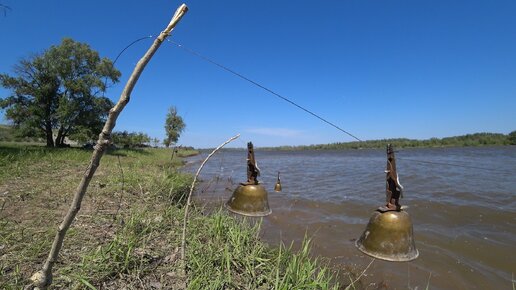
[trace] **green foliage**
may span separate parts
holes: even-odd
[[[310,257],[310,240],[305,238],[299,251],[294,251],[291,246],[286,248],[282,244],[278,249],[273,249],[260,241],[259,234],[261,222],[255,223],[231,217],[222,210],[207,218],[196,216],[190,222],[187,258],[191,275],[189,289],[332,289],[338,289],[338,284],[333,283],[334,276],[329,272],[328,268],[319,261]]]
[[[118,131],[112,133],[112,143],[118,147],[129,148],[144,147],[148,147],[150,142],[151,142],[151,138],[146,134],[142,132],[130,132],[124,131],[122,132]]]
[[[511,131],[513,132],[509,133],[508,138],[511,145],[516,145],[516,131]]]
[[[12,126],[4,125],[0,125],[0,141],[7,142],[26,142],[37,143],[41,143],[42,141],[40,138],[36,137],[29,137],[20,135],[18,131],[15,130]]]
[[[166,118],[165,124],[166,138],[162,141],[167,148],[172,145],[176,144],[181,134],[185,128],[185,124],[181,116],[178,115],[176,107],[170,107]]]
[[[441,138],[433,138],[426,140],[420,140],[401,138],[393,139],[389,139],[347,142],[341,142],[328,144],[324,144],[301,146],[282,146],[274,149],[287,150],[328,150],[351,149],[368,149],[385,148],[386,144],[391,144],[397,148],[428,147],[451,147],[472,146],[505,145],[516,144],[516,131],[507,135],[495,133],[478,133],[452,137]],[[272,149],[270,148],[261,148],[264,149]]]
[[[93,50],[86,44],[65,38],[59,46],[52,46],[41,54],[36,54],[26,59],[21,60],[14,68],[14,75],[0,74],[0,85],[11,91],[11,95],[0,100],[0,107],[6,109],[5,117],[13,122],[16,129],[24,136],[46,137],[48,147],[64,145],[65,137],[74,137],[82,140],[93,139],[98,135],[110,109],[113,105],[112,101],[99,94],[106,91],[108,79],[113,83],[118,81],[121,73],[114,68],[112,62],[106,58],[101,59],[97,52]]]

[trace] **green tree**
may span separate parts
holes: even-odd
[[[170,107],[166,117],[165,126],[166,136],[163,143],[167,148],[172,145],[176,144],[181,134],[185,128],[185,124],[181,116],[178,115],[176,107]]]
[[[117,83],[121,73],[113,67],[113,63],[107,58],[100,58],[97,52],[91,49],[89,45],[65,38],[60,45],[51,47],[44,52],[20,61],[14,68],[15,77],[7,74],[0,74],[0,85],[11,90],[12,94],[8,97],[0,100],[0,107],[6,109],[5,115],[24,136],[38,136],[45,137],[47,146],[52,147],[64,146],[65,137],[76,137],[81,140],[93,139],[100,131],[110,109],[113,105],[112,101],[100,94],[107,90],[107,82]]]
[[[111,134],[113,144],[114,144],[120,147],[126,148],[143,147],[147,147],[151,141],[151,138],[146,134],[142,132],[136,132],[120,131],[116,131]]]
[[[516,131],[512,131],[512,132],[508,134],[509,143],[512,145],[516,145]]]

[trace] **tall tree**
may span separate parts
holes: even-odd
[[[167,148],[171,145],[175,145],[178,140],[181,134],[185,128],[185,124],[181,116],[178,115],[176,106],[170,107],[166,117],[165,126],[166,136],[163,142]]]
[[[51,47],[44,52],[20,61],[14,68],[15,76],[0,73],[0,85],[12,91],[11,96],[0,100],[0,107],[6,109],[6,118],[12,121],[17,129],[25,136],[44,136],[49,147],[56,147],[64,145],[65,138],[75,136],[80,139],[94,139],[101,129],[113,102],[100,94],[106,91],[108,80],[111,84],[118,82],[121,73],[113,67],[113,63],[107,58],[100,58],[97,52],[91,49],[89,45],[65,38],[60,45]]]

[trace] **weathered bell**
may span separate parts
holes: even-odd
[[[280,177],[280,172],[278,172],[277,181],[275,185],[274,190],[277,192],[281,192],[282,190],[281,182]]]
[[[394,151],[390,143],[387,147],[386,191],[386,204],[380,207],[375,211],[370,219],[366,229],[355,244],[358,249],[366,254],[379,259],[398,262],[414,260],[418,257],[419,253],[415,245],[412,222],[408,213],[403,210],[407,207],[400,205],[399,200],[402,195],[403,187],[399,182],[399,178],[396,169],[396,165]]]
[[[268,203],[268,194],[264,187],[258,183],[257,177],[261,174],[255,159],[253,145],[250,141],[247,145],[248,149],[247,168],[247,182],[240,184],[234,191],[232,196],[225,205],[227,209],[235,213],[248,216],[265,216],[270,214],[271,210]]]
[[[373,257],[389,261],[410,261],[416,259],[419,254],[416,248],[414,239],[412,222],[408,213],[403,210],[398,211],[390,211],[382,212],[378,211],[374,212],[363,234],[355,243],[358,249],[364,253]]]
[[[270,214],[271,210],[268,203],[268,193],[262,185],[259,184],[255,185],[239,185],[233,193],[232,197],[230,199],[226,204],[226,208],[231,211],[238,214],[249,216],[265,216]]]

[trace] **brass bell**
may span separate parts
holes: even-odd
[[[409,215],[406,211],[400,210],[401,211],[374,212],[363,234],[355,243],[357,248],[364,253],[376,258],[389,261],[410,261],[416,259],[419,254],[414,242],[412,222]]]
[[[247,145],[248,149],[247,166],[247,182],[241,183],[234,191],[232,196],[225,205],[228,210],[235,213],[248,216],[265,216],[270,214],[271,210],[268,203],[268,194],[264,187],[258,183],[257,177],[261,174],[255,159],[253,145],[250,141]]]
[[[394,151],[390,143],[387,147],[387,151],[386,190],[387,202],[385,206],[379,207],[373,214],[364,232],[355,244],[358,249],[364,253],[373,257],[384,260],[401,262],[414,260],[418,257],[419,253],[415,245],[412,222],[408,213],[403,210],[407,207],[399,205],[399,198],[402,197],[403,186],[399,182],[399,178],[397,174]]]
[[[280,172],[278,172],[277,181],[275,185],[274,189],[276,192],[280,192],[282,191],[282,187],[280,177]]]

